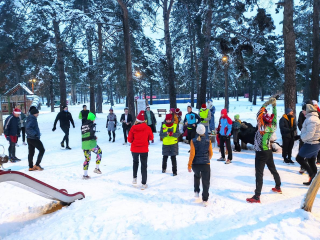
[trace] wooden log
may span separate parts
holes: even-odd
[[[318,191],[320,187],[320,176],[319,171],[313,180],[304,199],[304,201],[302,205],[302,209],[303,209],[306,211],[311,212],[314,201],[316,197]]]

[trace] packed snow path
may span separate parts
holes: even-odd
[[[255,186],[254,152],[249,150],[233,154],[234,158],[233,163],[228,165],[215,161],[220,156],[217,148],[214,148],[214,154],[211,163],[211,180],[209,206],[203,207],[200,199],[193,198],[193,173],[188,173],[187,168],[189,146],[183,143],[179,143],[178,176],[173,178],[169,159],[167,173],[161,173],[162,156],[159,135],[155,133],[155,143],[150,145],[148,163],[148,189],[144,191],[132,186],[132,158],[129,145],[123,146],[123,135],[121,126],[116,132],[116,143],[109,142],[106,127],[106,118],[110,105],[104,105],[104,114],[97,115],[98,144],[102,149],[101,176],[93,173],[95,166],[95,155],[93,153],[88,172],[92,179],[82,181],[84,156],[81,147],[80,121],[77,116],[82,106],[71,106],[70,110],[76,123],[76,128],[70,130],[70,146],[72,150],[61,150],[60,145],[63,135],[58,123],[56,132],[52,132],[53,122],[57,113],[50,113],[46,107],[43,108],[38,119],[44,146],[46,150],[41,166],[46,169],[42,171],[28,172],[27,153],[27,146],[22,146],[20,138],[17,154],[23,161],[14,164],[8,163],[5,167],[20,171],[56,187],[68,189],[69,192],[80,191],[84,192],[86,198],[60,210],[45,215],[58,204],[6,183],[0,184],[1,199],[0,212],[0,239],[153,239],[300,239],[320,239],[320,196],[316,198],[312,214],[300,209],[301,202],[308,188],[301,183],[308,179],[307,175],[298,175],[299,166],[284,164],[280,154],[274,154],[275,163],[282,180],[283,195],[270,192],[275,180],[266,167],[260,205],[246,203],[245,199],[252,196]],[[255,116],[261,104],[252,107],[245,98],[236,103],[232,98],[230,108],[230,117],[233,118],[234,114],[239,113],[240,119],[256,125]],[[215,100],[216,112],[216,125],[224,102]],[[278,120],[284,112],[283,101],[278,101]],[[115,112],[119,121],[123,109],[123,105],[116,105]],[[153,105],[152,110],[156,113],[156,108],[170,108],[166,105]],[[178,104],[179,108],[186,114],[186,104]],[[8,145],[3,136],[0,136],[0,144]],[[161,125],[161,119],[157,117],[157,130]],[[277,135],[280,143],[282,139],[277,129]],[[138,182],[140,185],[141,177],[139,168]],[[301,106],[297,106],[297,111],[300,112]],[[294,151],[294,157],[297,150],[297,144]]]

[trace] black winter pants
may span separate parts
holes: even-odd
[[[137,174],[139,165],[139,155],[140,157],[141,166],[142,182],[140,183],[145,184],[146,184],[147,180],[147,168],[148,152],[144,153],[136,153],[132,152],[133,160],[133,178],[137,178]]]
[[[62,141],[62,142],[66,141],[66,145],[68,148],[69,144],[69,127],[61,127],[61,128],[65,135]]]
[[[232,152],[230,138],[225,137],[227,136],[221,136],[220,134],[220,145],[221,157],[224,158],[225,158],[225,154],[224,147],[226,142],[226,146],[228,151],[228,158],[231,162],[232,158]]]
[[[172,167],[172,171],[173,173],[177,173],[177,163],[176,156],[171,156]],[[163,170],[166,170],[167,168],[167,164],[168,156],[163,156],[162,167]]]
[[[16,151],[15,147],[16,149],[16,147],[14,142],[10,141],[9,144],[8,152],[9,154],[9,158],[16,157],[15,153]]]
[[[301,166],[301,168],[305,169],[308,173],[310,178],[311,177],[312,177],[317,173],[316,158],[304,158],[298,154],[296,158],[296,160]]]
[[[130,130],[130,127],[124,127],[123,130],[124,138],[126,144],[127,142],[127,137]]]
[[[210,180],[211,171],[210,166],[209,164],[198,165],[194,164],[192,167],[194,174],[194,192],[200,192],[200,179],[201,177],[203,190],[202,193],[202,200],[204,201],[208,201],[209,194]]]
[[[21,127],[22,137],[22,141],[25,142],[25,135],[26,137],[25,132],[25,127]]]
[[[37,148],[39,152],[37,159],[37,161],[35,165],[39,166],[43,157],[45,150],[43,145],[41,141],[37,139],[33,139],[27,138],[29,152],[28,156],[29,168],[32,168],[33,166],[33,159],[35,152],[35,148]]]
[[[286,158],[290,160],[291,160],[292,155],[292,151],[294,144],[294,139],[292,138],[282,138],[283,143],[282,146],[282,157],[285,159]]]
[[[115,139],[115,131],[109,131],[108,130],[109,140],[111,140],[111,132],[112,132],[113,138],[114,141]]]
[[[190,141],[195,137],[196,133],[196,127],[188,127],[187,131],[187,135],[189,143],[190,145]]]
[[[265,151],[256,151],[255,161],[256,181],[256,186],[255,195],[260,197],[263,184],[263,174],[265,166],[266,164],[274,178],[276,185],[274,186],[279,187],[281,186],[281,182],[280,177],[277,171],[274,163],[272,150],[269,150]]]

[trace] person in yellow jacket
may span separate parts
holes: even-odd
[[[200,190],[200,179],[202,179],[202,185],[203,189],[202,194],[203,205],[206,207],[208,203],[209,194],[210,180],[211,171],[210,166],[210,160],[213,155],[212,145],[210,140],[207,134],[205,134],[205,129],[204,125],[198,124],[196,131],[198,135],[190,141],[190,145],[191,149],[190,150],[190,155],[188,165],[188,170],[190,173],[193,169],[194,175],[194,187],[195,197],[198,198]]]
[[[200,123],[205,126],[205,133],[208,134],[210,123],[211,117],[211,113],[209,109],[208,110],[206,104],[202,104],[199,113],[200,118],[201,122]]]
[[[178,125],[172,122],[172,116],[171,114],[167,114],[165,120],[165,121],[162,126],[160,132],[160,136],[163,140],[162,151],[163,158],[162,165],[162,173],[166,173],[167,163],[168,157],[171,156],[172,168],[173,176],[177,176],[177,164],[176,157],[179,153],[178,141],[178,137],[180,136],[179,128]]]

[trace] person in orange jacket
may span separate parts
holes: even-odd
[[[203,189],[202,194],[203,205],[206,207],[208,204],[209,193],[210,181],[210,171],[211,173],[210,164],[210,160],[213,154],[212,145],[208,135],[205,134],[205,128],[203,124],[199,124],[196,129],[197,136],[190,141],[190,153],[188,165],[188,170],[190,173],[192,168],[194,175],[194,187],[195,197],[198,198],[200,190],[200,178],[202,181],[202,185]]]

